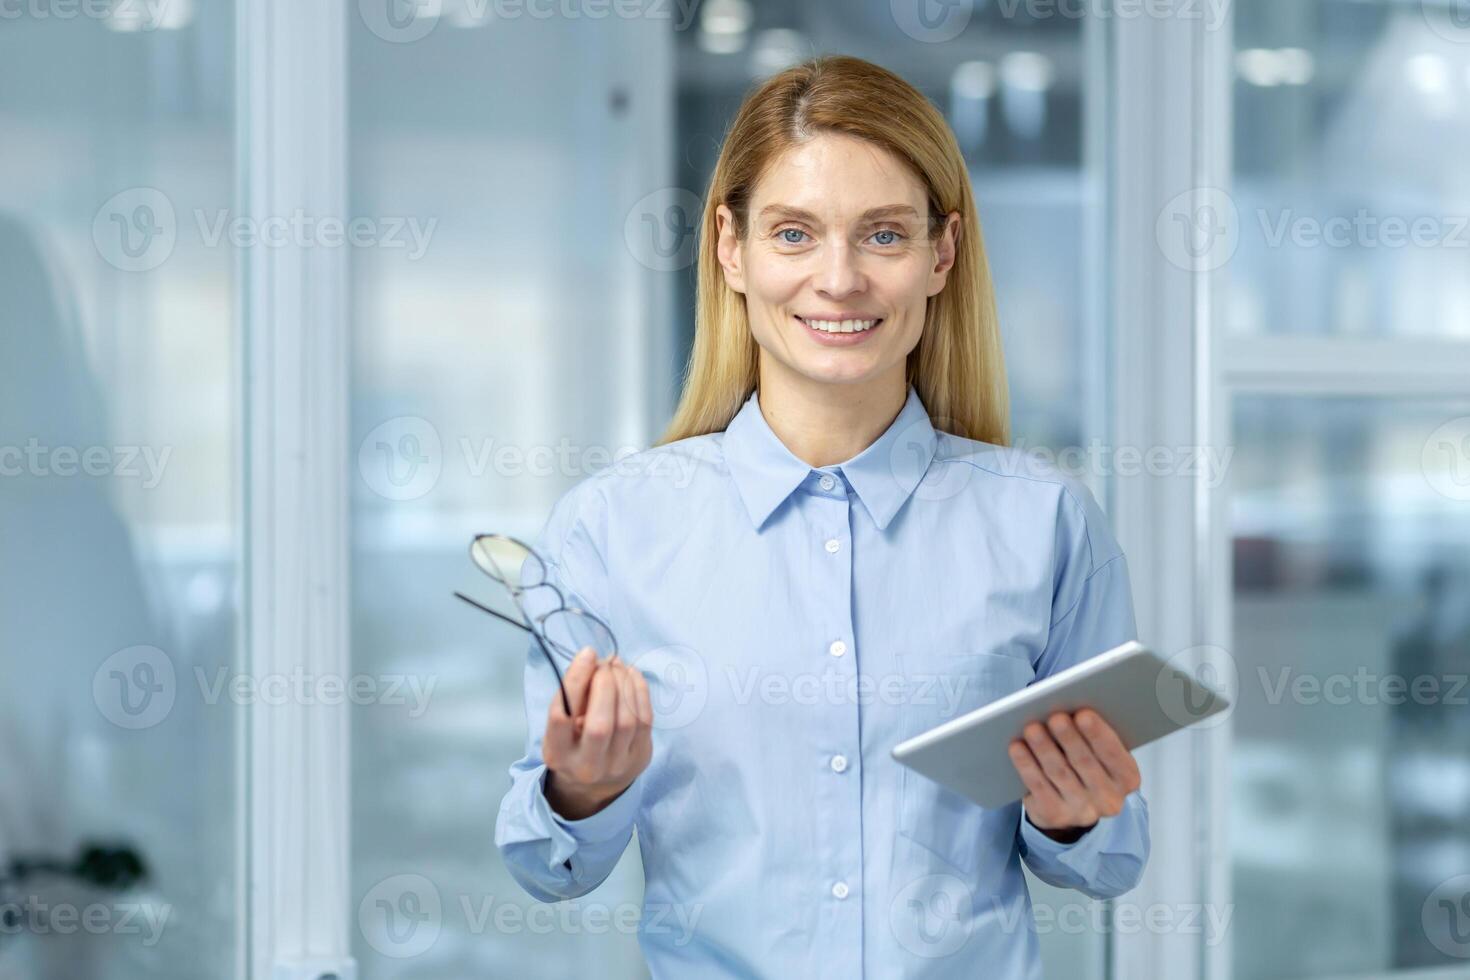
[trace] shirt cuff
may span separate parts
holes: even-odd
[[[643,780],[641,774],[620,794],[597,812],[581,819],[568,819],[555,812],[545,795],[546,766],[542,763],[535,778],[537,805],[548,819],[562,829],[579,845],[597,844],[615,839],[633,825],[641,801]]]
[[[1029,853],[1037,856],[1041,861],[1057,863],[1077,869],[1096,859],[1103,842],[1108,836],[1109,828],[1119,817],[1103,817],[1076,840],[1070,843],[1065,843],[1055,840],[1031,822],[1022,806],[1021,833]]]

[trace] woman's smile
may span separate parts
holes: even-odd
[[[810,337],[818,343],[830,347],[850,347],[864,343],[870,339],[885,322],[885,318],[852,314],[824,314],[808,316],[793,313],[793,318]]]

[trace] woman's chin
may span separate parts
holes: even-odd
[[[842,385],[862,384],[882,376],[885,372],[885,366],[875,362],[871,358],[851,356],[845,357],[839,355],[825,358],[803,365],[800,372],[812,381],[825,384]]]

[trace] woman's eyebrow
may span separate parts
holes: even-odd
[[[771,204],[762,209],[759,216],[762,220],[771,217],[792,220],[798,220],[813,224],[820,224],[815,214],[802,209],[780,204]],[[903,218],[918,219],[918,213],[913,207],[903,204],[892,204],[866,210],[860,217],[859,221],[871,221],[886,218]]]

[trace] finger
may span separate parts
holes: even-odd
[[[543,734],[541,748],[541,758],[553,770],[562,766],[575,747],[576,738],[574,722],[566,714],[559,695],[554,695]]]
[[[1034,722],[1026,726],[1025,739],[1047,777],[1070,808],[1080,812],[1085,811],[1088,801],[1088,794],[1059,747],[1045,727]]]
[[[584,649],[563,673],[561,684],[573,709],[572,715],[568,717],[565,705],[559,691],[553,691],[548,710],[547,722],[542,741],[542,756],[544,760],[562,760],[573,748],[583,720],[581,716],[587,695],[587,688],[596,658]]]
[[[1060,812],[1064,807],[1063,801],[1050,781],[1042,770],[1033,753],[1026,742],[1018,739],[1011,742],[1009,748],[1010,757],[1028,793],[1028,801],[1022,802],[1033,816]]]
[[[563,682],[574,718],[584,714],[590,692],[590,684],[597,667],[595,651],[588,647],[584,647],[573,660],[571,664],[563,673]],[[553,697],[555,711],[564,715],[565,710],[560,701],[560,696]]]
[[[1097,758],[1086,739],[1073,722],[1072,717],[1064,712],[1057,712],[1048,719],[1048,728],[1062,750],[1067,760],[1099,808],[1110,814],[1115,813],[1120,806],[1123,793]]]
[[[617,765],[624,764],[639,729],[635,693],[633,689],[633,683],[626,664],[616,663],[614,668],[619,694],[616,716],[615,734],[610,747],[609,758]]]
[[[649,728],[653,725],[654,717],[651,705],[651,697],[646,678],[641,671],[634,667],[630,667],[634,677],[637,699],[637,704],[640,718],[645,726]]]
[[[593,677],[586,717],[579,746],[586,762],[595,767],[605,765],[611,740],[615,730],[617,705],[617,688],[612,669],[605,663],[599,666]]]
[[[1141,785],[1141,776],[1136,760],[1123,743],[1115,730],[1097,712],[1089,709],[1077,712],[1076,723],[1096,757],[1115,783],[1125,795],[1139,789]]]

